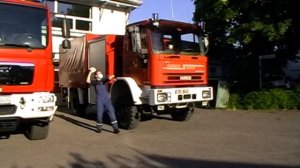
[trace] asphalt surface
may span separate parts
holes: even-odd
[[[120,135],[112,134],[110,125],[104,125],[104,131],[100,134],[95,133],[95,113],[90,113],[84,119],[59,110],[56,114],[54,120],[51,124],[48,138],[44,140],[30,141],[22,134],[13,134],[7,139],[0,139],[0,168],[111,168],[205,168],[216,167],[227,168],[293,168],[300,167],[300,111],[261,112],[249,111],[230,111],[197,109],[191,119],[186,122],[178,122],[171,120],[168,115],[153,118],[152,120],[141,122],[138,128],[134,130],[121,130]]]

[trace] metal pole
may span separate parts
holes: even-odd
[[[172,19],[175,20],[173,8],[173,4],[172,0],[170,0],[170,5],[171,9]]]
[[[67,90],[67,107],[70,108],[70,87],[68,87]]]
[[[261,56],[257,57],[259,58],[259,89],[263,88],[262,87],[262,68],[261,65],[262,67],[261,63],[262,65],[261,60]]]

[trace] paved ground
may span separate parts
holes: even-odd
[[[46,140],[30,141],[21,134],[12,134],[9,139],[4,139],[0,140],[0,167],[7,168],[106,168],[114,167],[125,168],[203,168],[207,167],[236,168],[244,167],[249,168],[291,168],[300,167],[300,111],[264,112],[208,110],[197,109],[194,114],[191,120],[186,122],[177,122],[173,121],[167,116],[156,118],[149,121],[142,122],[137,129],[129,131],[127,130],[121,130],[121,134],[117,135],[110,132],[110,126],[104,125],[106,130],[101,135],[94,132],[94,114],[89,114],[87,118],[81,118],[62,112],[57,112],[53,122],[52,122],[48,138]]]

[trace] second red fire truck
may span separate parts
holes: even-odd
[[[71,40],[71,44],[72,48],[60,56],[60,62],[59,81],[60,87],[64,88],[73,111],[79,114],[83,114],[87,105],[95,103],[95,90],[85,83],[89,67],[93,66],[100,70],[106,75],[115,75],[117,80],[108,86],[120,126],[127,129],[132,129],[136,127],[140,119],[150,118],[153,113],[160,114],[171,114],[173,119],[181,121],[188,120],[191,116],[194,110],[194,104],[198,102],[205,106],[213,97],[213,88],[208,86],[207,65],[207,58],[204,54],[204,35],[203,30],[199,25],[167,20],[160,20],[155,17],[151,19],[131,24],[126,27],[126,33],[124,36],[112,35],[94,35],[88,34],[85,36]]]

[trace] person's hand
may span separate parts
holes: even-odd
[[[91,67],[89,68],[90,72],[94,73],[95,71],[96,73],[96,68],[95,67]]]
[[[115,75],[112,75],[108,76],[109,80],[111,80],[115,78]]]

